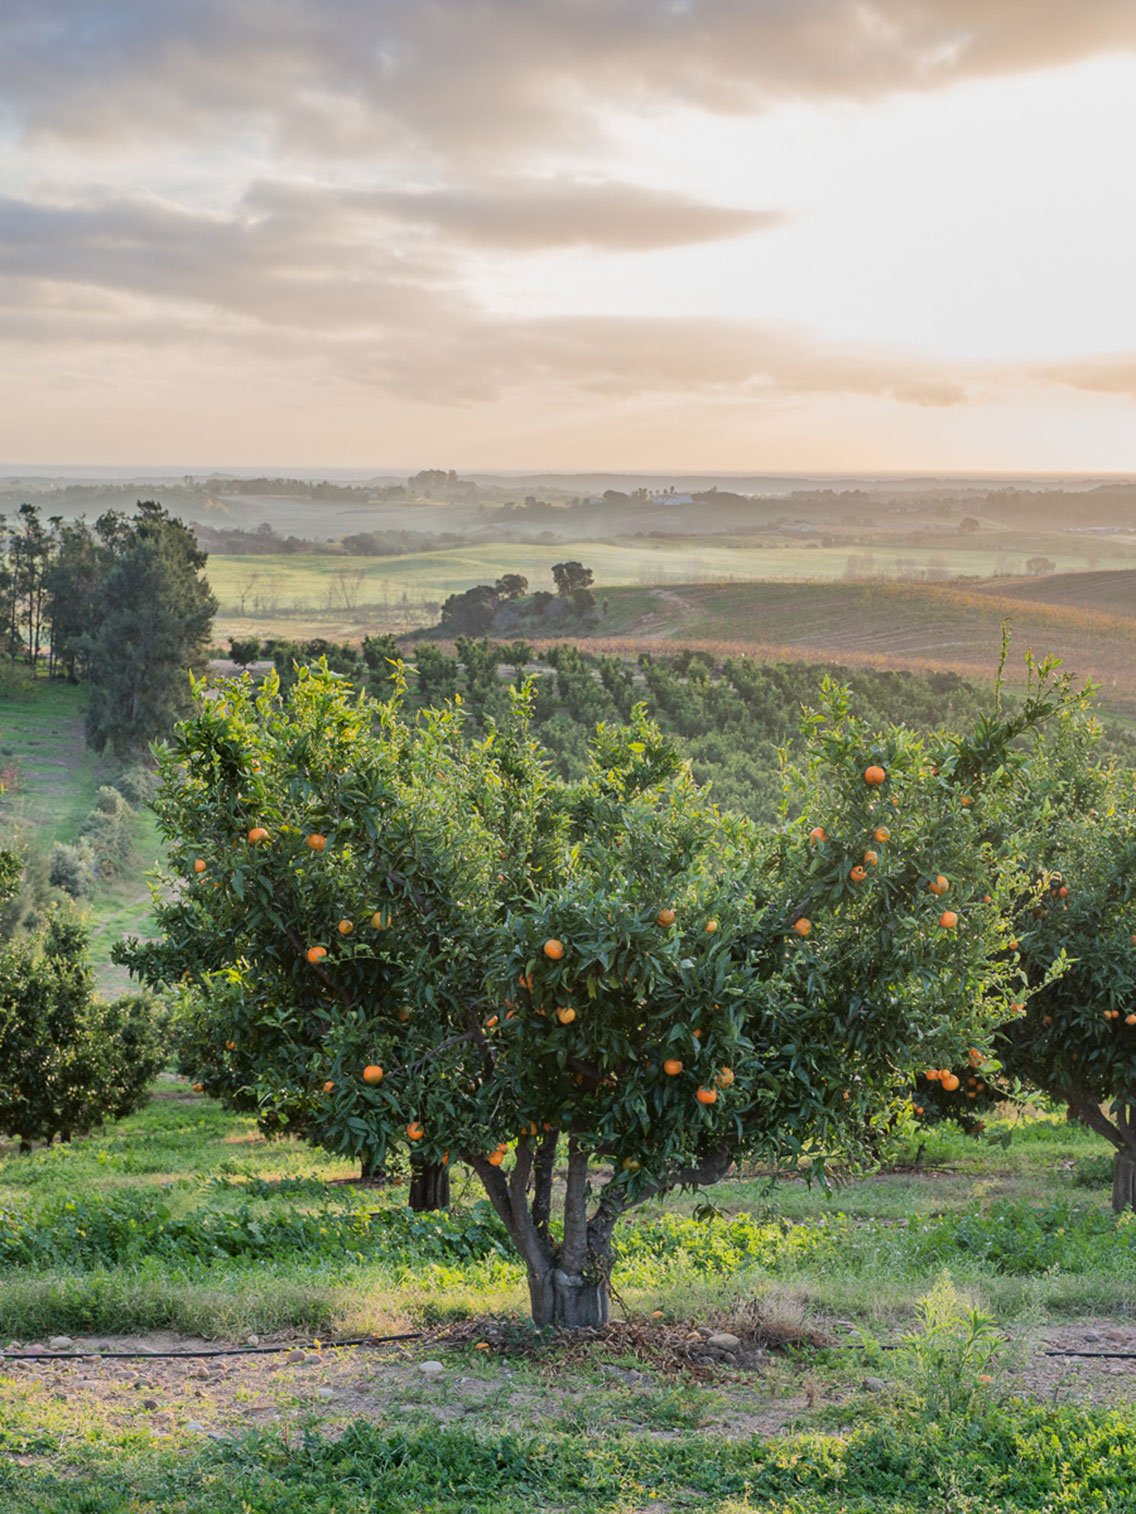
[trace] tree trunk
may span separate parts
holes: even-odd
[[[1112,1205],[1114,1212],[1118,1214],[1131,1210],[1136,1210],[1136,1148],[1128,1147],[1116,1151],[1114,1162],[1114,1170],[1112,1190]]]
[[[608,1277],[605,1269],[603,1276],[592,1273],[584,1275],[566,1273],[557,1266],[543,1273],[528,1272],[532,1319],[538,1327],[553,1326],[568,1329],[602,1326],[608,1322],[610,1297]]]
[[[426,1212],[447,1209],[450,1203],[449,1165],[424,1162],[412,1156],[411,1161],[412,1177],[408,1201],[411,1209],[417,1212]]]

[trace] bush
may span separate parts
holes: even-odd
[[[147,1085],[165,1060],[161,1024],[151,997],[134,994],[109,1003],[97,999],[88,958],[86,929],[68,913],[56,909],[43,930],[0,951],[0,1131],[20,1139],[22,1149],[60,1134],[63,1139],[92,1130],[108,1118],[119,1118],[141,1106]]]
[[[113,786],[129,805],[135,807],[145,806],[156,796],[158,785],[157,775],[155,771],[137,763],[126,768],[112,780]]]
[[[80,836],[81,841],[89,850],[96,876],[104,878],[117,876],[124,870],[133,852],[133,826],[134,812],[126,798],[114,787],[105,784],[97,792],[95,805],[82,826]]]
[[[77,845],[55,842],[49,855],[49,881],[52,887],[59,888],[76,900],[90,896],[94,883],[94,873],[93,858],[89,847],[84,842]]]

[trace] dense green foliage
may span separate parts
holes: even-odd
[[[147,996],[131,995],[112,1002],[101,1001],[95,994],[85,928],[66,911],[55,909],[41,929],[0,948],[0,1133],[19,1138],[24,1146],[59,1135],[66,1139],[133,1112],[144,1102],[149,1083],[165,1059],[152,1000]]]
[[[586,772],[588,744],[597,722],[625,723],[640,702],[690,760],[696,782],[709,785],[717,805],[762,820],[775,816],[781,797],[778,748],[799,736],[802,709],[817,702],[824,670],[806,664],[772,663],[741,656],[717,660],[696,651],[642,653],[634,661],[565,643],[541,650],[540,659],[547,671],[535,681],[532,728],[563,778],[582,778]],[[420,641],[409,658],[407,700],[414,709],[460,697],[469,729],[477,733],[506,718],[510,707],[509,678],[519,678],[534,657],[526,641],[492,642],[461,638],[454,654],[429,641]],[[983,710],[987,697],[958,675],[836,669],[864,723],[878,727],[894,721],[925,733],[941,725],[965,726]],[[324,642],[269,642],[265,648],[285,686],[295,677],[295,667],[326,657],[331,667],[380,700],[390,697],[391,662],[401,655],[393,638],[370,638],[357,648]]]

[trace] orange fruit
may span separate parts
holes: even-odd
[[[1058,890],[1058,897],[1064,899],[1069,896],[1069,890],[1066,885],[1062,885]]]
[[[326,1080],[323,1085],[323,1090],[326,1094],[330,1092],[336,1087],[334,1080]]]
[[[850,869],[849,876],[850,880],[854,883],[859,883],[865,880],[867,876],[865,868],[861,865],[857,864]]]
[[[796,920],[792,928],[797,935],[803,938],[808,936],[812,930],[812,922],[806,917],[802,916]]]
[[[496,1015],[491,1015],[485,1023],[485,1029],[492,1029],[496,1027],[499,1022],[499,1017]]]
[[[362,1075],[363,1081],[370,1086],[376,1086],[383,1080],[384,1074],[384,1070],[380,1065],[374,1064],[370,1064],[364,1067]]]
[[[406,1135],[410,1141],[415,1142],[421,1140],[424,1134],[424,1127],[417,1121],[411,1121],[406,1127]]]
[[[913,1105],[913,1113],[918,1116],[922,1116],[925,1112],[924,1107],[917,1105]]]
[[[949,1073],[941,1079],[941,1085],[946,1092],[954,1092],[960,1087],[960,1080],[954,1073]]]
[[[669,1076],[676,1076],[682,1073],[684,1065],[681,1060],[674,1058],[668,1058],[662,1063],[664,1072]]]
[[[327,955],[327,949],[321,945],[316,945],[309,948],[306,953],[306,960],[311,964],[316,964],[323,960]]]
[[[985,1059],[982,1053],[976,1048],[970,1048],[968,1055],[968,1059],[969,1065],[973,1068],[977,1068],[981,1066]]]
[[[972,797],[968,795],[963,795],[960,802],[963,807],[970,807],[973,803]]]
[[[878,764],[871,764],[865,770],[863,776],[865,781],[869,786],[878,787],[886,781],[886,770]]]
[[[878,854],[873,850],[869,850],[864,853],[863,861],[866,866],[874,867],[878,865]]]
[[[1007,943],[1008,950],[1017,951],[1019,947],[1019,941],[1015,938]]]
[[[544,943],[543,950],[544,954],[551,960],[557,961],[563,958],[565,949],[563,942],[556,938],[551,938]]]
[[[504,1153],[500,1149],[488,1153],[486,1159],[491,1166],[498,1167],[502,1165],[504,1157]]]
[[[663,927],[668,927],[674,924],[676,916],[676,912],[673,908],[668,907],[660,909],[656,917],[656,923]]]
[[[264,827],[254,827],[249,830],[247,838],[250,844],[257,845],[261,844],[269,839],[269,833]]]
[[[706,933],[712,934],[717,932],[718,928],[718,922],[714,919],[709,919],[704,928]]]
[[[225,1042],[225,1049],[229,1051],[235,1051],[237,1047],[237,1042],[231,1039]]]
[[[199,1094],[204,1092],[204,1084],[200,1082],[195,1082],[192,1086],[194,1092]]]
[[[519,985],[523,987],[527,990],[531,991],[534,985],[534,981],[531,974],[522,974],[518,980]]]
[[[195,873],[200,874],[205,873],[207,866],[205,860],[201,858],[196,858],[193,865]]]
[[[827,841],[827,834],[823,827],[817,826],[812,829],[809,833],[809,839],[813,844],[817,844]]]
[[[344,918],[339,921],[336,928],[339,934],[345,936],[351,934],[355,928],[353,922],[349,919]]]
[[[733,1085],[735,1081],[735,1075],[733,1071],[730,1067],[723,1067],[720,1071],[717,1082],[719,1087],[723,1088],[727,1088]]]
[[[563,1025],[569,1025],[576,1019],[576,1012],[574,1008],[570,1007],[559,1007],[556,1012],[558,1021]]]
[[[312,851],[321,852],[326,848],[327,843],[326,838],[323,834],[313,832],[306,837],[306,844]]]
[[[1136,1013],[1130,1013],[1125,1016],[1125,1024],[1131,1026],[1136,1024]]]
[[[1025,1011],[1025,1004],[1021,1002],[1012,1002],[1010,1006],[1011,1013],[1015,1015],[1022,1015]]]
[[[940,927],[946,930],[950,930],[956,928],[958,924],[958,917],[955,912],[947,910],[942,913],[937,920]]]
[[[706,1105],[711,1105],[715,1103],[718,1097],[717,1089],[701,1087],[696,1092],[696,1097],[699,1103]]]
[[[872,834],[876,842],[881,844],[890,840],[890,830],[885,826],[878,826]]]
[[[924,1074],[925,1079],[928,1081],[937,1081],[940,1075],[938,1069],[927,1069]]]
[[[936,896],[940,896],[948,892],[950,886],[949,881],[944,875],[938,875],[928,885],[930,891]]]
[[[382,911],[377,911],[372,915],[371,922],[374,928],[380,930],[385,929],[389,923],[388,918],[383,915]]]
[[[692,1032],[692,1036],[697,1040],[702,1039],[703,1032],[701,1028],[695,1028]]]
[[[411,1019],[412,1013],[410,1006],[406,1005],[402,1005],[397,1012],[397,1017],[400,1023],[405,1024]]]

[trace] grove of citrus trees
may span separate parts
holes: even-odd
[[[529,730],[530,692],[516,693],[511,714],[475,739],[465,731],[460,707],[406,714],[396,671],[394,697],[379,703],[319,668],[304,670],[285,693],[274,680],[197,689],[197,709],[163,752],[159,815],[169,846],[168,892],[156,900],[160,937],[118,953],[145,981],[184,985],[186,1039],[203,1088],[283,1129],[388,1172],[411,1156],[439,1168],[460,1161],[476,1172],[526,1266],[534,1320],[580,1326],[606,1319],[613,1230],[630,1207],[676,1186],[714,1182],[739,1158],[823,1163],[870,1153],[907,1098],[914,1070],[984,1052],[1024,990],[1011,917],[1022,886],[1017,865],[991,838],[1011,830],[1021,738],[1069,702],[1067,685],[1046,673],[1017,714],[983,717],[968,733],[919,738],[903,727],[870,728],[854,716],[845,690],[826,685],[797,766],[786,771],[782,821],[765,827],[716,810],[668,741],[639,710],[625,727],[598,727],[581,780],[561,781]]]

